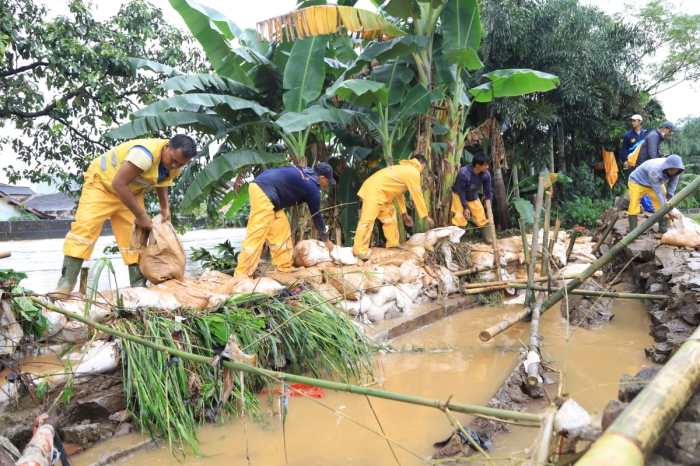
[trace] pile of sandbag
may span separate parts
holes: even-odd
[[[674,209],[673,213],[675,218],[671,223],[667,232],[662,235],[661,242],[663,244],[691,249],[696,249],[700,248],[700,226],[696,222],[680,213],[678,210]]]

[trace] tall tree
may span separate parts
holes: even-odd
[[[17,164],[6,169],[10,179],[25,178],[35,182],[58,181],[66,188],[95,156],[113,143],[103,135],[106,128],[126,120],[131,112],[161,96],[163,92],[157,85],[163,78],[152,73],[137,73],[128,61],[129,57],[138,57],[187,70],[197,69],[203,60],[188,37],[165,22],[161,11],[143,0],[135,0],[122,6],[118,13],[107,21],[95,20],[88,3],[81,0],[72,0],[65,15],[49,19],[47,10],[36,0],[0,0],[0,128],[4,129],[0,141],[5,153],[15,154],[25,165]]]

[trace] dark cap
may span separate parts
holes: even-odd
[[[332,167],[327,163],[323,162],[319,162],[314,166],[314,170],[317,175],[326,177],[331,185],[335,185],[336,183],[333,173]]]
[[[664,121],[660,126],[660,128],[664,128],[669,129],[673,131],[676,131],[676,127],[675,126],[672,122],[668,121]]]

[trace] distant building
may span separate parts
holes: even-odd
[[[30,187],[12,185],[8,184],[0,183],[0,193],[17,201],[21,203],[22,202],[35,195],[34,191]]]
[[[0,221],[17,220],[24,220],[47,219],[52,218],[51,216],[35,209],[24,205],[13,197],[6,194],[2,191],[0,191]]]
[[[59,193],[32,196],[23,203],[23,206],[30,208],[43,213],[57,219],[72,219],[76,206],[76,200],[65,194]]]

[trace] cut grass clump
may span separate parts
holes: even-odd
[[[117,325],[122,330],[188,352],[213,358],[224,348],[231,335],[235,336],[243,352],[257,355],[258,366],[300,374],[337,378],[347,381],[369,375],[372,369],[371,350],[363,333],[345,314],[337,310],[315,292],[303,291],[295,296],[277,298],[255,293],[235,296],[219,309],[206,315],[185,312],[179,319],[156,311],[144,314],[140,320],[121,319]],[[198,454],[196,428],[203,422],[216,420],[222,413],[237,414],[244,408],[247,413],[256,413],[258,406],[257,392],[271,381],[246,373],[242,388],[238,376],[233,377],[234,387],[230,397],[223,403],[224,382],[223,367],[184,361],[125,340],[122,344],[124,383],[128,406],[142,430],[147,431],[154,437],[166,439],[171,449],[182,452],[185,445]]]

